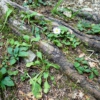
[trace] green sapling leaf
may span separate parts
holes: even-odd
[[[30,62],[26,64],[26,67],[31,67],[33,64],[33,62]]]
[[[6,77],[0,82],[3,84],[7,86],[14,86],[14,82],[12,81],[10,77],[6,76],[8,77]]]
[[[48,93],[48,92],[50,88],[50,86],[47,80],[46,80],[44,84],[44,93]]]
[[[29,42],[30,38],[28,35],[24,35],[23,38],[26,42]]]
[[[75,68],[78,68],[80,65],[80,63],[76,62],[74,64]]]
[[[36,54],[38,58],[40,58],[42,61],[42,53],[38,51],[37,50],[37,54]]]

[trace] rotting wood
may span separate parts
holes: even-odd
[[[45,54],[46,54],[48,58],[53,60],[55,63],[59,64],[63,72],[66,73],[67,76],[70,77],[71,80],[77,83],[78,81],[78,84],[82,87],[84,87],[84,89],[88,90],[93,96],[99,100],[100,98],[100,88],[99,84],[98,84],[94,82],[89,82],[85,76],[81,75],[79,75],[76,71],[73,66],[73,64],[69,63],[65,55],[57,48],[47,43],[47,41],[41,41],[37,42],[37,44],[41,49],[44,53]],[[19,29],[19,27],[14,24],[13,23],[14,19],[11,20],[13,21],[9,21],[8,25],[9,23],[9,26],[13,25],[11,26],[15,28],[12,28],[13,31],[16,31],[17,30],[17,31],[16,33],[20,34],[20,30],[19,32],[17,29]],[[28,32],[29,32],[27,27],[23,26],[26,27],[23,29],[24,30]],[[26,29],[25,28],[27,29],[25,30]]]

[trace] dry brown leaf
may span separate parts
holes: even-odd
[[[90,100],[89,96],[85,95],[86,100]]]
[[[26,95],[33,100],[37,100],[33,95],[33,94],[34,93],[30,92]]]
[[[85,53],[82,53],[78,56],[80,57],[84,57],[85,55]]]
[[[64,75],[57,75],[57,76],[56,80],[59,81],[62,77]]]
[[[98,66],[97,65],[97,63],[93,62],[88,62],[91,68]]]
[[[26,95],[29,97],[31,97],[33,95],[32,92],[30,92]]]
[[[21,95],[24,95],[24,92],[19,90],[19,94]]]

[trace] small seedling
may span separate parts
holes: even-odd
[[[51,80],[54,80],[54,77],[50,75],[49,69],[50,70],[53,66],[53,68],[58,69],[60,68],[58,65],[51,63],[47,60],[43,58],[43,56],[41,52],[37,51],[36,56],[37,54],[37,58],[36,61],[32,62],[26,64],[26,67],[30,68],[28,67],[34,67],[34,66],[40,69],[41,69],[41,71],[33,77],[33,78],[28,75],[30,79],[30,83],[32,86],[32,91],[35,97],[39,99],[40,98],[42,97],[42,90],[44,93],[48,93],[50,88],[50,83],[49,85],[48,79],[51,78]]]

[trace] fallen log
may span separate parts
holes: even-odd
[[[44,53],[45,54],[46,54],[49,59],[51,59],[56,63],[60,65],[62,72],[66,73],[67,76],[70,77],[71,80],[77,83],[82,87],[84,87],[84,89],[89,90],[87,91],[93,95],[93,96],[99,100],[100,98],[100,85],[97,83],[93,82],[89,82],[87,78],[85,76],[81,75],[79,75],[76,71],[73,66],[74,65],[69,62],[68,61],[65,55],[57,48],[51,45],[46,41],[42,41],[42,40],[38,42],[37,43],[37,44],[41,49]],[[14,18],[8,21],[10,22],[8,24],[12,29],[14,31],[20,35],[21,34],[19,30],[20,30],[19,28],[19,24],[22,24],[17,20],[15,20]],[[30,30],[29,28],[28,28],[24,25],[23,25],[24,29],[23,27],[23,31],[27,31],[29,34]],[[6,0],[0,0],[4,3],[3,1],[8,1]],[[7,3],[5,3],[5,4],[7,8]],[[17,21],[17,24],[13,24],[16,22]],[[1,4],[0,6],[2,7]],[[33,36],[32,38],[34,38]]]

